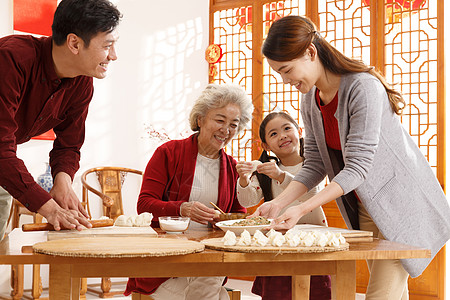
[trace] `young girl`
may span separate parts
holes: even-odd
[[[405,103],[400,93],[389,87],[384,78],[372,68],[359,61],[348,58],[333,47],[317,32],[314,24],[307,17],[289,16],[280,19],[272,24],[262,50],[271,68],[280,74],[284,83],[294,86],[302,93],[301,111],[305,129],[305,163],[288,187],[276,198],[260,206],[254,214],[275,218],[274,229],[287,229],[293,227],[301,217],[313,209],[335,199],[349,229],[372,230],[373,236],[432,250],[430,259],[384,260],[368,261],[370,276],[365,299],[396,300],[408,298],[407,280],[408,274],[414,277],[419,276],[450,237],[450,208],[441,187],[427,161],[416,144],[402,126],[398,117]],[[294,201],[327,176],[330,182],[324,189],[306,201],[287,209],[282,215],[278,216],[281,209]]]
[[[240,204],[245,207],[254,206],[264,197],[265,202],[270,201],[284,190],[302,167],[304,161],[303,152],[303,139],[299,139],[299,126],[291,116],[284,112],[274,112],[267,115],[262,122],[259,129],[259,134],[264,150],[259,160],[263,163],[257,167],[255,174],[249,174],[254,166],[249,162],[238,162],[236,168],[239,175],[237,191]],[[291,292],[291,276],[278,276],[276,277],[257,277],[253,285],[252,292],[261,296],[263,300],[275,299],[279,300],[292,299]],[[310,293],[310,299],[320,300],[331,299],[330,276],[311,276]],[[317,207],[300,219],[299,223],[327,226],[326,218],[321,207]],[[319,188],[317,185],[291,205],[295,205],[308,199],[318,192]],[[273,152],[277,157],[268,156],[267,151]]]

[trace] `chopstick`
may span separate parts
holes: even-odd
[[[214,206],[220,213],[225,214],[227,214],[222,210],[217,206],[217,205],[212,202],[209,203]]]

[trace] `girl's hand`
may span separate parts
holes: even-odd
[[[239,174],[239,183],[241,187],[246,187],[250,183],[249,178],[249,174],[252,170],[253,168],[253,164],[250,162],[242,161],[238,161],[236,165],[236,169],[238,174]]]
[[[276,180],[281,183],[284,181],[285,176],[285,172],[281,170],[278,166],[275,161],[271,161],[269,162],[263,163],[257,167],[257,171],[260,173],[264,174],[271,178],[271,179]]]
[[[272,221],[271,225],[268,228],[269,230],[273,228],[275,230],[286,230],[290,229],[295,226],[300,218],[304,215],[301,208],[301,205],[297,205],[295,206],[289,207],[282,215]]]
[[[249,173],[251,172],[253,168],[253,164],[251,162],[243,161],[238,161],[236,165],[236,169],[239,175],[239,177],[248,177]]]
[[[212,222],[215,216],[215,212],[214,209],[210,208],[199,202],[195,201],[191,202],[185,202],[181,204],[180,209],[180,215],[184,217],[190,217],[191,220],[197,222],[201,224],[207,225],[209,223],[207,222]]]

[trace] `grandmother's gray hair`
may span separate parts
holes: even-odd
[[[236,134],[240,132],[245,128],[252,117],[253,107],[252,101],[243,88],[237,85],[233,85],[227,84],[228,85],[209,84],[201,94],[194,104],[194,105],[190,113],[189,120],[190,126],[193,131],[199,131],[198,121],[199,117],[204,117],[212,109],[222,108],[229,104],[235,104],[240,107],[241,115]]]

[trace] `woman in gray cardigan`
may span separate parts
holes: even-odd
[[[328,176],[330,182],[327,187],[304,203],[287,209],[272,225],[275,229],[287,229],[293,227],[299,218],[311,210],[335,199],[349,229],[371,230],[377,236],[388,240],[431,249],[432,258],[422,259],[367,261],[371,275],[365,299],[408,299],[407,283],[408,273],[413,277],[419,276],[450,237],[450,208],[441,187],[427,161],[415,143],[402,126],[398,117],[405,103],[400,93],[390,88],[383,77],[372,68],[359,61],[346,57],[322,38],[309,19],[297,16],[288,16],[274,22],[270,29],[262,50],[271,68],[280,74],[285,83],[295,87],[302,93],[301,111],[305,129],[305,165],[284,192],[271,201],[263,204],[254,214],[276,218],[282,209]]]

